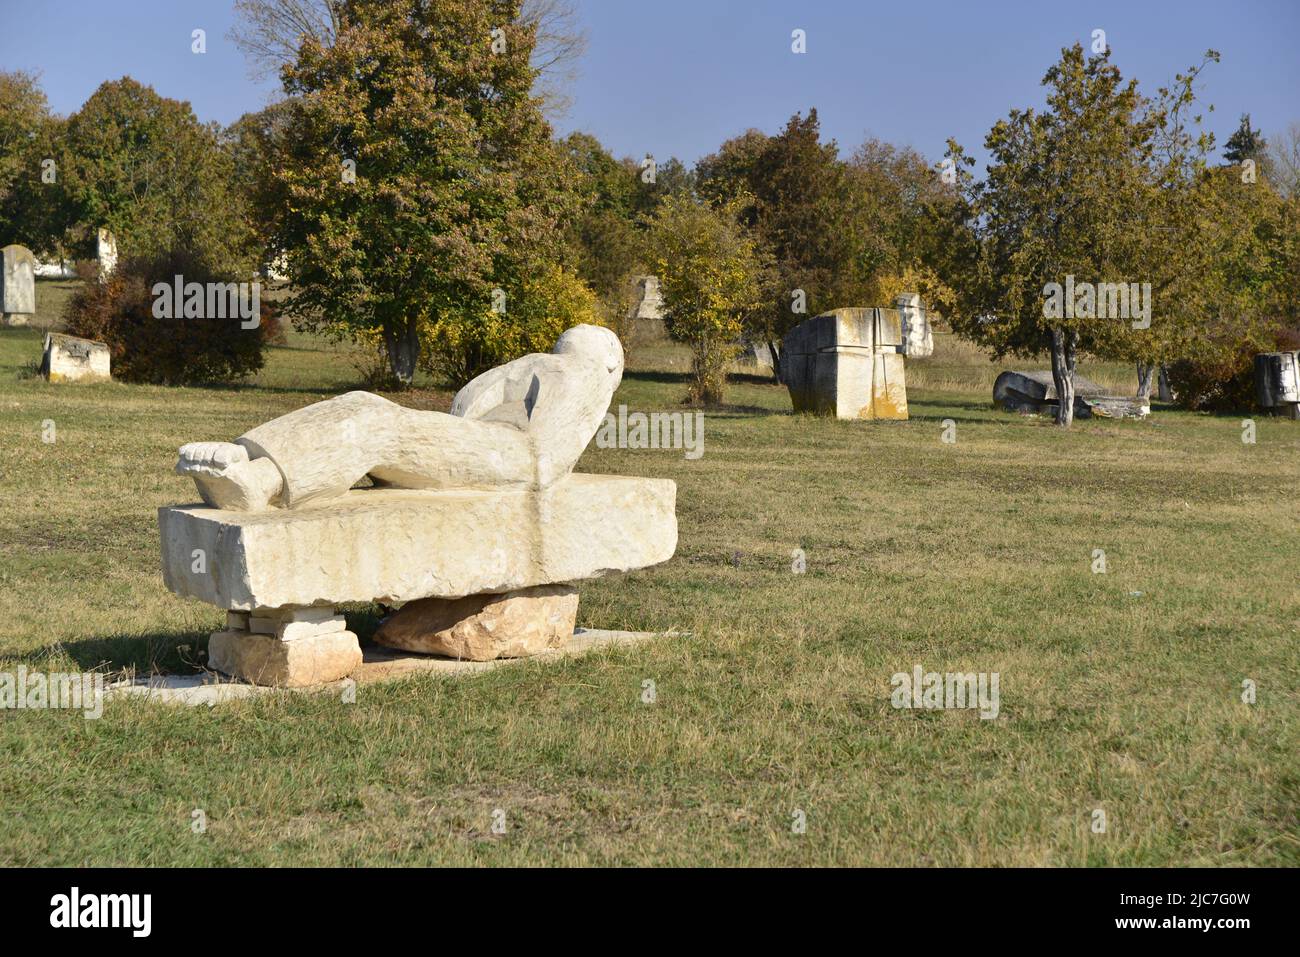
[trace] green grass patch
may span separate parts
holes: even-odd
[[[460,682],[427,676],[359,689],[355,705],[327,696],[277,695],[209,710],[111,702],[100,721],[58,711],[0,711],[0,862],[7,865],[602,864],[1265,865],[1300,864],[1298,744],[1300,424],[1260,417],[1256,445],[1242,444],[1240,420],[1158,409],[1148,422],[1079,421],[1071,431],[991,408],[990,386],[1001,366],[942,336],[937,356],[909,364],[911,421],[851,424],[792,415],[785,390],[751,373],[728,389],[728,407],[706,413],[705,454],[589,448],[579,470],[667,477],[678,482],[679,549],[671,563],[581,585],[580,625],[692,634],[558,664],[526,663]],[[18,374],[39,353],[41,329],[0,330],[0,668],[193,671],[221,612],[171,595],[161,583],[155,509],[194,498],[192,486],[171,472],[178,445],[222,438],[359,382],[345,350],[296,335],[241,387],[53,386]],[[999,672],[1002,710],[994,722],[967,711],[897,711],[890,706],[890,675],[920,665],[931,671]],[[662,344],[635,358],[615,401],[641,411],[683,409],[686,363],[681,351]],[[1098,366],[1083,373],[1131,392],[1128,369]],[[449,396],[427,383],[410,401],[444,409]],[[363,636],[373,627],[373,608],[348,609]],[[957,443],[941,443],[943,419],[957,422]],[[1106,550],[1108,573],[1091,573],[1095,548]],[[1246,678],[1258,684],[1257,704],[1240,701]],[[1096,808],[1107,812],[1106,834],[1088,828]],[[793,810],[807,813],[807,833],[791,833]],[[807,573],[792,573],[793,549],[806,552]],[[646,679],[656,682],[655,704],[640,701]],[[506,833],[492,832],[494,810],[505,811]],[[207,818],[204,834],[190,827],[197,809]]]

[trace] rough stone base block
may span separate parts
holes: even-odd
[[[285,641],[266,635],[252,634],[240,631],[223,631],[211,635],[208,650],[208,664],[211,669],[261,685],[270,685],[291,688],[304,687],[339,680],[356,670],[362,664],[362,655],[357,636],[348,630]]]
[[[505,657],[525,657],[563,647],[573,634],[578,604],[578,591],[568,584],[524,589],[493,595],[477,595],[451,600],[431,598],[408,603],[384,621],[374,636],[377,642],[391,648],[473,661],[487,661]]]

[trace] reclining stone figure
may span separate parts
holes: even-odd
[[[367,475],[378,485],[412,489],[548,488],[569,473],[602,422],[623,371],[623,352],[617,336],[602,327],[578,325],[561,334],[551,354],[531,354],[479,375],[456,394],[450,414],[408,409],[368,392],[353,392],[310,405],[260,425],[231,442],[199,442],[182,446],[176,472],[191,477],[208,506],[237,511],[259,511],[275,507],[291,509],[310,501],[340,497]]]

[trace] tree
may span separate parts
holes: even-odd
[[[650,223],[655,274],[659,277],[665,323],[671,338],[688,344],[692,353],[692,379],[688,398],[693,403],[720,404],[724,396],[726,364],[735,354],[737,341],[747,321],[762,305],[763,272],[768,267],[752,236],[737,220],[743,200],[715,207],[687,196],[665,198]]]
[[[986,181],[968,184],[969,215],[979,246],[973,270],[951,276],[950,284],[960,289],[958,310],[949,318],[956,331],[993,349],[996,356],[1049,353],[1058,401],[1057,424],[1068,428],[1073,418],[1075,368],[1081,350],[1107,354],[1132,335],[1132,322],[1127,307],[1119,317],[1098,306],[1096,291],[1102,284],[1139,282],[1144,277],[1148,221],[1154,214],[1151,163],[1156,147],[1157,116],[1145,110],[1134,80],[1125,83],[1106,52],[1086,59],[1077,43],[1046,73],[1043,83],[1049,88],[1045,110],[1014,110],[991,129],[984,144],[992,157]],[[958,147],[952,157],[957,164],[970,165]]]
[[[479,314],[449,313],[422,329],[422,364],[429,373],[442,376],[453,388],[458,389],[483,372],[527,353],[549,351],[564,330],[578,324],[604,325],[598,302],[590,287],[571,271],[553,263],[520,277],[519,284],[499,298],[500,309],[490,308]]]
[[[760,244],[769,251],[774,264],[762,291],[763,307],[752,314],[750,334],[768,343],[778,379],[780,374],[780,341],[787,330],[813,314],[859,300],[867,291],[863,260],[860,253],[867,228],[848,167],[839,160],[836,142],[821,143],[817,111],[811,108],[807,116],[794,115],[780,134],[770,137],[753,130],[723,144],[718,153],[703,159],[697,167],[699,193],[716,201],[736,202],[741,222],[754,229]]]
[[[237,20],[229,35],[248,59],[253,77],[260,79],[279,74],[282,69],[295,63],[303,40],[311,38],[322,47],[332,46],[340,31],[347,0],[235,0]],[[542,80],[540,94],[548,110],[558,113],[568,108],[568,98],[565,91],[586,48],[586,34],[580,29],[574,0],[525,0],[519,16],[523,24],[534,29],[535,41],[532,53],[532,64]]]
[[[61,206],[57,167],[44,166],[44,161],[54,159],[56,144],[61,134],[62,121],[50,114],[46,98],[35,75],[24,71],[0,72],[0,246],[18,242],[43,253],[53,251],[63,230],[66,213]]]
[[[258,265],[265,266],[271,264],[270,243],[278,228],[280,211],[275,198],[276,159],[284,150],[284,140],[289,128],[295,101],[286,99],[274,103],[259,111],[243,115],[222,133],[222,142],[231,159],[233,189],[240,196],[249,231],[255,237]]]
[[[470,322],[492,308],[495,290],[520,289],[522,278],[559,259],[559,221],[571,210],[570,170],[531,94],[534,27],[520,20],[518,0],[348,0],[340,7],[340,31],[331,46],[306,37],[295,64],[284,71],[287,93],[298,98],[277,155],[270,204],[280,212],[273,249],[285,255],[294,292],[286,303],[302,326],[334,331],[380,329],[396,380],[409,385],[418,363],[423,330],[460,318]]]
[[[1300,197],[1300,122],[1292,121],[1286,129],[1274,135],[1269,141],[1268,160],[1268,168],[1271,174],[1270,182],[1282,196],[1291,199]]]
[[[1244,183],[1237,167],[1221,167],[1204,170],[1195,187],[1199,215],[1191,235],[1195,311],[1183,320],[1181,341],[1170,366],[1170,378],[1180,405],[1194,409],[1249,411],[1254,402],[1253,361],[1256,353],[1300,347],[1300,291],[1294,279],[1300,272],[1300,204],[1282,199],[1261,180]]]
[[[1259,161],[1266,156],[1267,142],[1258,130],[1252,129],[1250,116],[1247,112],[1241,116],[1238,129],[1226,140],[1223,155],[1226,162],[1233,165],[1239,165],[1249,159]]]
[[[248,272],[252,264],[252,238],[239,194],[230,186],[234,173],[230,154],[222,148],[216,127],[200,124],[187,103],[159,96],[153,89],[128,77],[104,83],[68,121],[58,152],[59,185],[69,208],[69,224],[80,228],[80,250],[90,253],[96,227],[106,226],[116,235],[122,256],[154,260],[174,250],[188,250],[198,255],[207,269],[219,274]]]

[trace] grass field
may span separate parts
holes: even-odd
[[[525,663],[464,681],[425,677],[359,688],[356,702],[288,693],[206,710],[111,701],[99,721],[60,711],[0,711],[0,864],[451,864],[1294,865],[1300,862],[1300,584],[1300,424],[1259,417],[1256,445],[1242,444],[1241,420],[1158,409],[1147,423],[1081,421],[1069,432],[990,407],[993,365],[969,348],[942,338],[937,356],[908,364],[912,418],[907,423],[848,423],[791,416],[785,390],[748,375],[729,388],[728,407],[707,413],[704,457],[689,462],[680,451],[588,450],[579,470],[670,477],[678,483],[679,548],[670,563],[627,576],[581,583],[580,625],[692,634],[561,663]],[[0,668],[192,671],[221,612],[171,595],[160,580],[155,509],[194,498],[192,487],[171,472],[180,443],[232,437],[261,421],[358,383],[345,352],[294,335],[247,387],[52,386],[22,373],[39,356],[40,330],[0,330]],[[936,672],[998,672],[1001,700],[996,721],[969,711],[894,710],[889,677],[917,666]],[[635,410],[676,409],[685,391],[683,357],[662,345],[635,357],[616,400]],[[374,630],[374,608],[351,607],[348,618],[364,639]],[[1106,384],[1126,383],[1124,368],[1082,368]],[[425,387],[413,401],[444,408],[449,395]],[[1242,703],[1243,679],[1257,683],[1257,703]],[[793,549],[805,550],[807,573],[792,573]],[[941,442],[944,418],[956,421],[956,443]],[[1092,573],[1096,548],[1106,550],[1107,574]],[[792,832],[794,810],[806,813],[806,833]],[[1106,833],[1091,831],[1096,809],[1106,812]],[[642,703],[643,681],[655,682],[656,702]],[[505,811],[505,834],[492,832],[495,810]],[[61,294],[43,282],[43,303]]]

